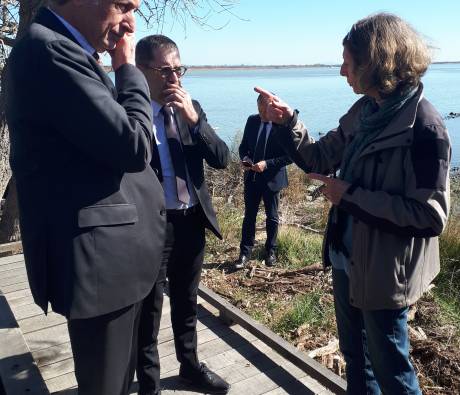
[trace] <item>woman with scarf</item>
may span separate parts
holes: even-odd
[[[430,63],[429,51],[423,40],[406,22],[391,14],[380,13],[358,21],[343,40],[343,63],[340,71],[356,94],[363,95],[339,121],[339,126],[315,142],[298,118],[298,112],[262,88],[254,88],[270,101],[269,118],[275,124],[274,133],[291,158],[314,179],[323,181],[322,193],[332,204],[324,241],[323,257],[325,266],[332,266],[334,300],[340,348],[346,360],[347,394],[421,394],[416,374],[409,358],[409,343],[407,319],[408,308],[418,300],[438,273],[440,268],[438,238],[446,224],[449,207],[449,167],[451,152],[449,137],[440,115],[424,96],[421,79]]]

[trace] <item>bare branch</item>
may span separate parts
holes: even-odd
[[[4,43],[3,44],[8,46],[11,47],[13,46],[16,40],[9,37],[5,36],[1,34],[0,35],[0,41]]]
[[[176,22],[186,31],[187,22],[190,21],[203,28],[211,30],[220,30],[229,24],[230,20],[225,21],[218,24],[211,20],[214,16],[226,14],[231,18],[243,19],[236,15],[232,10],[240,0],[145,0],[139,14],[144,20],[149,28],[156,27],[157,32],[162,32],[165,26],[167,16],[171,16],[171,24]]]

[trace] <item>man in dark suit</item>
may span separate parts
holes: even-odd
[[[7,119],[11,140],[11,166],[16,177],[22,239],[29,282],[35,302],[47,311],[49,301],[53,310],[67,317],[80,395],[112,395],[127,394],[133,377],[136,358],[137,330],[142,300],[150,291],[158,276],[165,233],[165,208],[161,185],[150,165],[153,134],[148,85],[134,63],[134,12],[139,5],[139,0],[126,0],[122,3],[109,0],[56,0],[47,8],[40,9],[33,24],[12,51],[7,68]],[[97,61],[97,53],[108,50],[115,74],[115,87]]]
[[[265,264],[272,267],[276,262],[275,253],[279,219],[278,210],[280,191],[288,185],[286,166],[292,162],[270,133],[273,125],[267,119],[265,114],[267,105],[266,100],[263,96],[259,95],[257,100],[258,114],[252,115],[248,118],[241,143],[239,147],[239,154],[244,171],[244,190],[245,212],[242,228],[242,237],[240,245],[240,256],[234,265],[235,269],[242,269],[249,259],[254,245],[256,219],[261,199],[264,203],[266,216],[266,227],[267,237],[265,245]]]
[[[226,394],[230,386],[225,381],[199,361],[197,353],[197,293],[204,256],[205,238],[205,228],[210,229],[217,237],[222,238],[204,176],[203,160],[213,168],[220,169],[227,167],[230,154],[227,146],[216,134],[207,121],[206,116],[198,102],[193,100],[181,84],[181,78],[187,69],[182,66],[177,46],[168,36],[154,35],[141,39],[136,46],[136,64],[144,74],[150,87],[151,109],[153,113],[154,145],[151,164],[163,185],[167,211],[167,234],[165,247],[163,251],[163,262],[158,281],[144,303],[139,331],[139,343],[137,373],[140,395],[151,395],[160,393],[160,369],[157,342],[166,277],[168,277],[172,325],[177,357],[180,363],[179,376],[200,391],[208,393]]]

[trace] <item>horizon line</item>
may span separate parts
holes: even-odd
[[[231,65],[227,64],[219,65],[184,65],[189,69],[251,69],[274,68],[305,68],[334,67],[341,67],[341,64],[314,63],[316,64],[298,64],[262,65],[255,65],[245,64]],[[455,61],[435,61],[430,64],[460,64],[460,60]],[[111,65],[102,65],[107,70],[111,70]]]

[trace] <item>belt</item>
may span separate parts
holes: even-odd
[[[194,214],[198,212],[199,206],[198,204],[197,204],[193,206],[185,209],[168,209],[166,210],[167,216],[174,217],[183,217],[188,216]]]

